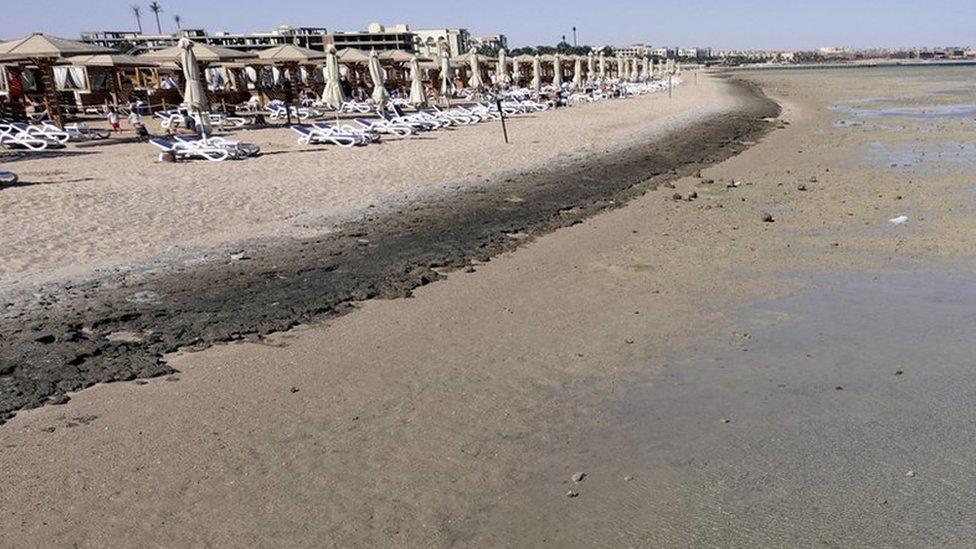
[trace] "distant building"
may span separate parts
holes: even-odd
[[[183,29],[174,34],[162,35],[147,35],[132,31],[107,31],[85,32],[81,33],[81,41],[115,49],[122,47],[131,47],[134,53],[141,53],[162,49],[176,44],[180,38],[184,37],[197,42],[239,50],[259,50],[285,44],[291,44],[315,50],[323,50],[328,32],[324,27],[302,27],[280,26],[273,31],[249,33],[232,33],[223,31],[209,34],[202,29]]]
[[[712,56],[712,52],[711,48],[699,47],[694,47],[692,48],[678,48],[676,55],[678,59],[689,60],[699,60],[710,59]]]
[[[612,46],[615,56],[619,58],[625,58],[644,57],[653,55],[651,47],[643,44],[632,44],[634,45],[622,46]]]
[[[439,52],[439,44],[443,43],[451,56],[457,56],[468,51],[471,46],[471,35],[467,29],[459,28],[439,28],[435,29],[417,29],[412,32],[416,38],[415,45],[417,53],[426,57],[436,57]]]
[[[471,37],[469,41],[470,45],[477,48],[482,46],[489,47],[496,50],[501,49],[508,49],[508,44],[507,37],[501,34],[492,35],[479,37]]]
[[[415,51],[415,33],[411,32],[408,25],[402,23],[390,26],[385,26],[378,23],[371,23],[365,31],[335,32],[326,36],[326,43],[333,43],[337,49],[352,47],[368,51],[373,50],[379,51],[394,50],[399,50],[411,52]]]

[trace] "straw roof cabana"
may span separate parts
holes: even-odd
[[[81,42],[35,33],[19,40],[0,43],[0,55],[4,62],[29,62],[41,69],[42,81],[44,89],[44,103],[49,116],[58,124],[63,124],[63,118],[55,89],[54,66],[60,59],[83,55],[92,55],[108,53],[114,53],[110,49]]]

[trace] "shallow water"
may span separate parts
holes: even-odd
[[[800,516],[806,529],[803,540],[815,533],[832,543],[872,540],[882,545],[910,538],[916,543],[973,542],[976,538],[973,521],[961,520],[958,512],[976,506],[976,469],[972,465],[971,441],[976,437],[976,357],[976,279],[937,272],[887,272],[879,274],[843,273],[809,280],[811,288],[787,298],[763,300],[743,306],[733,316],[735,329],[725,337],[702,342],[672,358],[653,386],[631,391],[616,410],[633,433],[650,470],[665,470],[674,480],[663,497],[680,501],[687,511],[729,516],[746,532],[752,526],[774,539],[789,539]]]

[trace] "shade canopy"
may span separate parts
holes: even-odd
[[[318,51],[300,47],[292,44],[284,44],[257,52],[257,56],[260,60],[285,63],[307,63],[322,60],[326,58],[326,53],[322,51]]]
[[[70,58],[70,63],[77,66],[94,67],[121,68],[138,68],[140,67],[151,68],[160,66],[157,62],[139,58],[134,56],[122,54],[99,54],[95,55],[83,55]]]
[[[561,88],[563,83],[562,62],[560,55],[556,54],[553,60],[553,76],[552,85],[558,88]]]
[[[241,52],[236,50],[194,42],[193,51],[198,62],[209,63],[229,62],[256,58],[255,54],[247,52]],[[152,52],[150,52],[139,55],[138,58],[156,61],[181,61],[184,49],[177,45]]]
[[[18,40],[0,43],[0,57],[4,61],[16,61],[43,58],[53,58],[70,57],[82,55],[110,54],[115,52],[111,49],[82,42],[49,36],[40,33],[36,33]]]
[[[479,63],[483,62],[487,62],[491,60],[491,58],[477,53],[473,47],[469,52],[453,57],[451,61],[460,64],[471,64],[471,58],[475,57]]]

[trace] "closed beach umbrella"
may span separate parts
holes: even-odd
[[[507,53],[504,48],[499,50],[498,57],[497,82],[501,87],[507,86],[511,81],[511,77],[509,76],[507,64]]]
[[[420,73],[420,67],[418,59],[414,55],[410,61],[411,81],[410,102],[412,105],[419,106],[426,104],[426,99]]]
[[[580,56],[576,56],[574,64],[574,71],[572,83],[574,88],[578,88],[582,87],[582,64]]]
[[[198,61],[193,50],[195,43],[185,38],[179,41],[178,45],[181,50],[180,61],[185,81],[183,104],[190,112],[197,112],[200,129],[204,136],[211,131],[209,117],[202,113],[209,111],[209,105],[201,79],[201,74]]]
[[[533,62],[533,76],[531,84],[532,89],[538,94],[541,90],[541,61],[539,55],[535,55]]]
[[[599,59],[599,78],[603,81],[606,77],[606,60],[605,56],[601,51]]]
[[[450,63],[450,57],[447,51],[441,52],[441,94],[446,97],[453,95],[454,87],[452,76],[452,71]]]
[[[201,112],[209,110],[209,106],[203,86],[200,80],[200,74],[199,64],[193,50],[194,46],[194,42],[185,38],[179,41],[179,46],[182,51],[180,61],[185,81],[183,104],[190,110]]]
[[[681,73],[681,65],[680,63],[676,63],[675,67],[675,71],[677,75],[680,75]]]
[[[330,46],[327,52],[325,74],[326,82],[323,94],[323,100],[325,104],[333,108],[338,109],[344,100],[340,79],[339,63],[334,46]]]
[[[483,87],[483,82],[481,78],[479,58],[475,48],[470,49],[469,64],[471,72],[472,73],[468,81],[468,85],[472,90],[480,91]]]
[[[520,60],[516,57],[512,59],[513,66],[512,75],[512,82],[516,85],[518,85],[520,73]]]
[[[641,61],[642,65],[641,72],[641,81],[644,82],[648,81],[650,76],[649,75],[650,72],[649,67],[649,59],[645,56]]]
[[[639,82],[639,61],[636,57],[631,59],[631,63],[630,76],[632,82]]]
[[[595,58],[594,53],[590,52],[587,59],[587,82],[591,83],[595,81]]]
[[[563,83],[562,70],[562,60],[560,54],[555,54],[553,63],[554,71],[553,80],[552,84],[557,88],[561,88]]]
[[[369,73],[373,86],[372,99],[379,109],[384,109],[389,99],[389,94],[384,85],[384,78],[382,69],[380,65],[379,59],[375,50],[370,52],[369,63]]]
[[[628,68],[626,59],[618,59],[618,80],[622,83],[627,80],[627,68]]]

